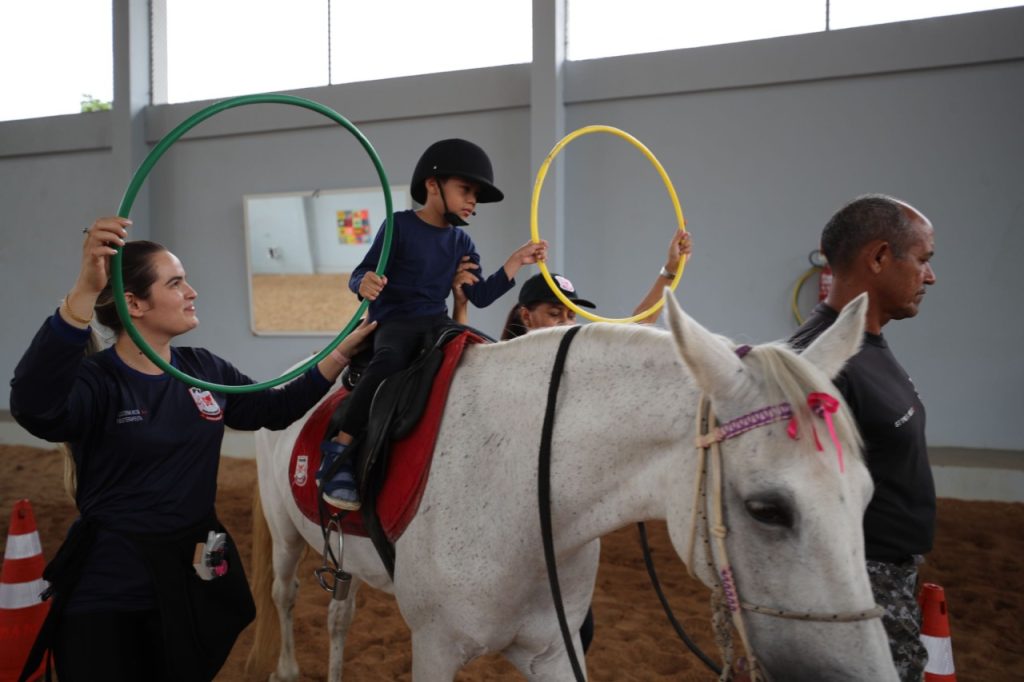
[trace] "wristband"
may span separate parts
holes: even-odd
[[[669,271],[663,265],[660,271],[660,276],[671,280],[675,278],[676,274]]]
[[[343,368],[349,365],[351,361],[351,358],[344,354],[336,347],[329,355],[330,358],[339,364]]]
[[[91,314],[89,318],[84,319],[75,314],[70,307],[68,301],[69,293],[62,302],[62,310],[75,322],[82,325],[89,325],[93,318]]]

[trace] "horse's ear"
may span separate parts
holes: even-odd
[[[723,397],[737,388],[737,381],[744,371],[741,359],[737,356],[732,348],[719,337],[711,333],[682,311],[673,293],[666,287],[664,293],[665,305],[669,327],[679,354],[694,376],[702,390],[714,396]]]
[[[859,351],[863,340],[866,314],[868,307],[868,295],[866,292],[859,295],[844,307],[835,323],[826,330],[809,346],[802,352],[802,356],[820,369],[832,379],[837,375],[849,359]]]

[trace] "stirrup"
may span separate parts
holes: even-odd
[[[351,583],[352,575],[342,569],[344,550],[344,536],[340,521],[336,518],[332,518],[325,527],[322,527],[324,538],[324,549],[322,553],[323,561],[322,566],[314,570],[314,575],[322,589],[331,594],[333,599],[340,601],[347,599]],[[330,545],[330,535],[333,531],[337,535],[338,552],[336,557]],[[333,569],[328,563],[328,557],[334,565]]]

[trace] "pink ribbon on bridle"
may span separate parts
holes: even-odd
[[[815,415],[824,419],[828,428],[830,437],[837,451],[839,469],[842,474],[845,470],[842,446],[837,436],[831,414],[838,412],[839,401],[834,397],[826,393],[818,392],[810,392],[807,397],[807,405]],[[796,441],[798,437],[798,427],[795,415],[790,420],[787,429],[788,436]],[[815,425],[811,425],[817,451],[822,452],[823,448],[816,432]]]

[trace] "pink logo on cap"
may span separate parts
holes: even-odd
[[[562,290],[568,292],[575,293],[574,287],[570,280],[560,275],[555,275],[554,278],[557,283]]]

